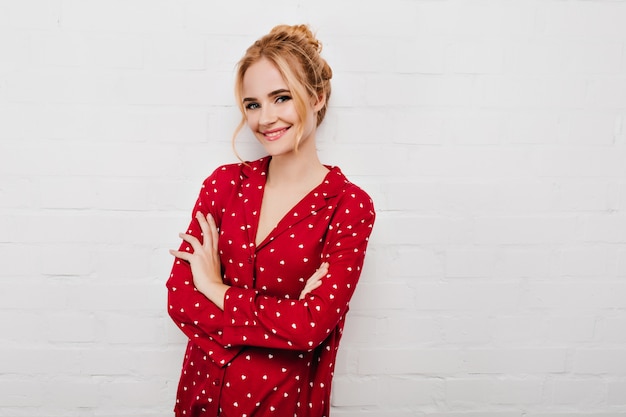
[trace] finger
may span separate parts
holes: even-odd
[[[317,288],[322,284],[321,280],[318,279],[313,281],[309,280],[302,291],[299,298],[301,300],[307,295]]]
[[[198,221],[202,232],[203,238],[203,245],[207,246],[212,243],[209,239],[210,239],[210,232],[209,230],[210,228],[205,217],[202,213],[203,212],[198,211],[196,214],[196,218]]]
[[[300,295],[299,298],[301,300],[308,294],[314,290],[322,285],[322,278],[328,273],[329,263],[324,261],[320,266],[309,278],[306,282],[305,286]]]
[[[310,290],[308,286],[308,284],[301,292],[299,296],[299,300],[302,300],[308,293],[309,295]]]
[[[319,282],[321,284],[324,274],[315,274],[309,278],[305,284],[305,288],[307,288],[312,285],[314,285]]]
[[[207,220],[209,228],[210,238],[212,242],[212,245],[215,250],[217,250],[219,238],[219,235],[215,221],[215,220],[211,214],[209,213],[207,216]]]
[[[192,254],[189,253],[189,252],[173,250],[169,250],[169,253],[175,257],[178,258],[182,259],[186,261],[190,261]]]
[[[312,276],[313,277],[320,277],[320,278],[327,274],[328,270],[328,263],[322,263]]]
[[[179,233],[179,237],[181,238],[192,246],[194,250],[194,252],[199,250],[201,247],[201,245],[199,241],[195,236],[188,234],[183,233]]]
[[[305,290],[308,292],[320,286],[322,283],[321,279],[317,279],[308,281],[305,286]]]
[[[325,275],[325,271],[319,271],[319,270],[315,273],[306,281],[305,286],[305,291],[309,289],[310,288],[314,288],[320,285],[321,285],[323,276]]]

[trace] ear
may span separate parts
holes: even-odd
[[[319,111],[323,108],[326,103],[326,97],[323,93],[318,95],[318,97],[313,101],[312,99],[313,108],[315,112]]]

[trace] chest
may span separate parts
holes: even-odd
[[[319,204],[313,197],[309,198],[305,197],[277,221],[276,227],[267,232],[267,237],[258,245],[254,242],[259,225],[261,200],[252,196],[246,197],[245,193],[239,193],[225,208],[221,221],[219,247],[224,277],[226,284],[257,289],[266,295],[297,298],[303,288],[306,281],[320,265],[325,238],[332,218],[333,204]]]
[[[266,186],[262,198],[261,206],[255,238],[255,242],[257,246],[263,242],[274,228],[296,204],[309,193],[305,190],[291,190],[291,192],[280,192]]]

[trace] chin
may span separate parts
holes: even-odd
[[[265,148],[266,152],[269,155],[267,156],[277,157],[293,155],[294,153],[294,151],[292,150],[278,151],[274,149],[269,149]]]
[[[277,143],[281,141],[279,141],[270,143],[266,142],[261,142],[264,149],[269,156],[279,156],[293,154],[295,146],[291,144],[283,143]]]

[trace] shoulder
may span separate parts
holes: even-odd
[[[360,217],[368,217],[375,218],[375,209],[373,200],[366,191],[351,181],[336,167],[333,169],[336,170],[338,178],[342,183],[338,190],[337,197],[338,197],[337,208],[343,211],[346,215]]]
[[[349,182],[343,190],[342,194],[344,195],[343,199],[345,203],[359,206],[363,208],[374,210],[374,204],[372,199],[368,193],[358,186],[350,182]]]
[[[235,163],[225,164],[217,167],[204,181],[205,186],[209,184],[216,185],[226,185],[231,186],[256,173],[260,174],[264,172],[265,162],[266,164],[265,158],[261,158],[257,160]]]
[[[343,174],[339,174],[336,179],[341,179],[341,186],[335,189],[336,194],[330,198],[328,208],[333,212],[328,229],[334,231],[329,241],[336,241],[333,239],[358,239],[350,244],[357,244],[367,242],[375,223],[376,213],[373,200],[365,190],[350,181]]]

